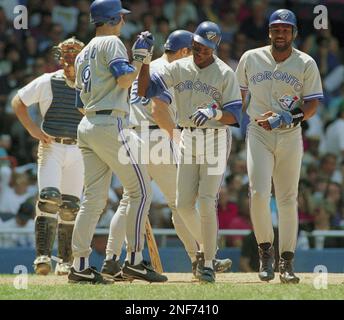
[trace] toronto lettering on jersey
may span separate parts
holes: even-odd
[[[259,72],[250,77],[250,82],[251,82],[255,85],[260,82],[263,81],[268,80],[272,80],[274,79],[278,81],[283,81],[293,87],[295,91],[301,91],[303,86],[299,79],[298,79],[294,76],[286,72],[278,71],[280,70],[275,70],[274,72],[270,71]]]
[[[222,96],[220,92],[214,87],[202,82],[198,80],[194,82],[190,80],[186,80],[177,84],[173,89],[177,90],[179,94],[185,90],[193,90],[197,92],[201,92],[206,94],[212,97],[215,101],[219,102],[222,101]]]

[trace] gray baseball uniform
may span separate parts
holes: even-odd
[[[260,118],[263,113],[271,111],[278,113],[285,111],[290,111],[299,106],[305,101],[323,98],[320,75],[315,61],[308,55],[294,48],[288,59],[280,63],[276,63],[270,51],[270,45],[260,48],[248,51],[241,57],[236,73],[241,89],[250,91],[251,98],[247,111],[251,119],[248,127],[247,142],[247,162],[250,185],[251,217],[258,243],[273,243],[273,233],[269,203],[271,191],[271,176],[273,180],[277,202],[279,218],[279,252],[289,251],[294,252],[296,244],[298,224],[297,213],[297,195],[303,148],[300,124],[294,127],[277,129],[267,131],[255,123],[254,119]]]
[[[110,70],[111,65],[128,60],[127,52],[123,44],[117,36],[100,36],[92,39],[79,55],[76,61],[76,85],[81,91],[81,97],[86,114],[83,118],[78,128],[78,143],[83,155],[85,167],[85,196],[77,218],[73,235],[73,253],[75,257],[88,257],[91,251],[90,246],[93,234],[100,215],[106,204],[112,171],[118,176],[128,196],[128,202],[126,234],[128,243],[127,252],[139,252],[143,249],[144,239],[144,224],[151,200],[151,194],[150,179],[145,169],[134,158],[126,140],[123,130],[127,125],[125,118],[129,111],[129,106],[127,100],[127,90],[119,87],[116,82],[116,77],[121,75],[121,69],[115,68],[119,73],[114,75]],[[129,165],[119,162],[118,153],[124,146],[130,159]]]
[[[177,167],[172,160],[174,156],[173,143],[169,142],[168,148],[170,149],[168,163],[156,164],[150,160],[147,166],[147,171],[150,176],[157,184],[166,198],[169,206],[172,212],[172,219],[178,236],[183,243],[191,259],[194,260],[198,247],[196,242],[178,214],[176,208],[176,183]],[[152,103],[150,99],[137,96],[137,80],[135,80],[131,89],[130,110],[129,122],[131,127],[133,127],[137,134],[141,144],[145,144],[149,143],[149,153],[159,142],[152,139],[145,141],[146,138],[152,138],[150,134],[155,130],[160,130],[157,125],[152,115]],[[127,197],[124,197],[121,201],[118,209],[111,222],[110,232],[106,251],[106,255],[110,257],[114,255],[120,256],[121,250],[125,235],[125,228]],[[152,72],[160,70],[169,63],[165,58],[161,57],[150,64]],[[169,107],[169,114],[174,121],[176,117],[176,109],[173,100]],[[168,92],[164,92],[165,97],[160,98],[168,100],[173,96],[173,89]],[[200,230],[200,221],[199,214],[197,223]],[[140,125],[144,123],[149,126],[145,128]],[[200,237],[197,241],[202,241]],[[145,131],[149,130],[151,132],[142,132]],[[197,228],[197,225],[193,227]]]
[[[195,229],[196,213],[195,207],[197,196],[201,221],[201,236],[204,249],[205,260],[212,261],[215,257],[217,246],[217,233],[218,229],[217,216],[217,203],[218,193],[222,180],[230,150],[231,142],[231,133],[229,127],[214,119],[207,121],[200,129],[196,129],[194,123],[189,117],[199,108],[204,108],[204,104],[216,104],[218,108],[231,112],[237,117],[237,111],[241,106],[241,99],[239,87],[234,73],[225,63],[215,56],[213,64],[201,69],[195,64],[192,56],[174,62],[168,65],[162,70],[157,73],[152,74],[151,79],[152,92],[147,92],[147,97],[152,96],[162,88],[167,89],[173,86],[177,110],[177,123],[183,129],[179,146],[181,157],[177,173],[177,209],[196,240],[199,236],[199,230]]]

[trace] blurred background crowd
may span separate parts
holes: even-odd
[[[268,44],[268,16],[277,8],[288,8],[296,13],[299,28],[295,46],[313,57],[317,63],[322,77],[325,96],[318,109],[318,113],[309,121],[303,123],[304,155],[299,191],[300,248],[344,247],[344,238],[325,238],[319,241],[303,236],[307,231],[320,230],[344,229],[344,36],[344,2],[339,0],[318,1],[314,0],[274,1],[258,0],[133,0],[121,2],[132,12],[127,16],[121,37],[129,52],[137,34],[146,29],[154,34],[156,41],[154,55],[158,58],[163,52],[163,45],[170,32],[176,29],[194,30],[201,21],[210,20],[219,24],[223,33],[222,41],[216,54],[235,70],[241,56],[246,50]],[[54,72],[58,67],[51,48],[72,35],[87,44],[95,32],[89,22],[89,7],[91,0],[0,0],[0,229],[15,227],[33,228],[34,206],[37,192],[36,169],[37,141],[31,138],[15,117],[10,103],[17,90],[35,78],[47,72]],[[248,180],[246,168],[245,131],[233,129],[233,143],[225,180],[220,191],[218,213],[220,229],[252,229],[249,213]],[[153,185],[154,195],[150,216],[153,227],[172,228],[170,213],[165,200],[157,186]],[[119,182],[114,178],[109,195],[108,205],[97,227],[107,227],[118,204],[122,191]],[[13,26],[13,7],[19,4],[24,4],[28,8],[29,26],[28,30],[15,30]],[[241,247],[249,253],[254,236],[226,236],[221,239],[220,246]],[[327,29],[316,30],[312,24],[316,15],[313,10],[318,3],[327,6],[329,20]],[[278,211],[272,190],[271,205],[274,225],[278,226]],[[13,238],[12,243],[7,237],[6,244],[21,246],[30,243],[31,239]],[[37,108],[31,106],[30,113],[33,119],[39,123],[41,119]]]

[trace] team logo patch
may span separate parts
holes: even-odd
[[[283,95],[282,97],[278,99],[279,102],[283,109],[289,111],[293,109],[296,102],[300,100],[301,99],[297,96]]]
[[[207,31],[209,32],[206,32],[206,36],[208,40],[211,40],[215,38],[216,36],[216,32],[211,31]]]
[[[287,20],[287,19],[289,15],[289,13],[287,12],[281,12],[283,13],[279,13],[279,18],[280,16],[281,20]]]

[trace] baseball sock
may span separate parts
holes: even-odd
[[[213,261],[211,260],[205,260],[204,264],[204,268],[205,267],[213,269]]]
[[[143,260],[142,251],[138,252],[128,252],[127,255],[126,260],[129,261],[130,264],[135,265],[139,264],[142,260]]]
[[[77,271],[82,271],[88,268],[89,266],[89,261],[88,257],[75,257],[73,261],[73,268]]]

